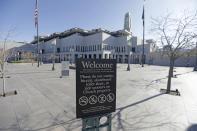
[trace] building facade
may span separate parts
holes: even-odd
[[[67,61],[74,63],[77,58],[84,58],[107,59],[116,59],[118,63],[124,63],[128,62],[129,54],[131,57],[131,63],[140,63],[141,59],[142,49],[142,40],[132,35],[131,26],[131,17],[130,13],[126,13],[125,18],[124,25],[124,29],[119,31],[111,32],[104,29],[98,28],[100,29],[94,29],[89,31],[78,28],[73,28],[60,33],[54,33],[48,36],[40,37],[39,48],[41,53],[41,57],[43,62],[51,62],[54,50],[55,50],[56,62]],[[155,42],[150,40],[146,40],[145,47],[145,55],[147,55],[155,49],[154,49]],[[37,40],[35,38],[30,44],[37,44]],[[53,40],[56,40],[56,46],[51,45]],[[131,45],[127,44],[131,43]]]

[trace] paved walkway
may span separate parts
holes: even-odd
[[[187,68],[177,67],[175,74],[178,74],[178,78],[172,78],[172,85],[173,89],[179,89],[181,93],[181,96],[173,96],[164,94],[160,94],[159,90],[166,87],[168,69],[167,67],[153,66],[146,66],[142,68],[138,65],[131,65],[131,72],[126,71],[127,65],[118,65],[117,74],[117,110],[113,113],[112,128],[113,131],[166,131],[191,131],[196,131],[197,119],[197,72],[192,72],[192,68]],[[7,91],[17,90],[18,94],[19,95],[6,97],[0,97],[0,130],[11,130],[15,131],[17,130],[21,131],[25,130],[58,131],[80,131],[82,122],[80,119],[76,119],[75,98],[75,70],[70,70],[70,77],[66,78],[60,78],[60,64],[56,64],[56,71],[51,71],[51,65],[45,64],[38,68],[29,64],[8,64],[7,71],[7,75],[11,77],[6,80]],[[1,78],[0,83],[3,83]]]

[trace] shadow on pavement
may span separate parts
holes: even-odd
[[[187,131],[197,131],[197,124],[194,124],[190,125],[187,129]]]
[[[65,129],[65,126],[68,125],[66,128],[68,131],[73,130],[74,130],[79,127],[81,126],[81,122],[79,126],[79,124],[75,124],[79,121],[81,120],[79,119],[74,118],[72,119],[71,119],[67,121],[58,121],[55,119],[54,118],[54,122],[51,124],[47,126],[41,127],[40,128],[38,127],[39,128],[32,127],[36,129],[27,129],[30,127],[26,126],[22,128],[21,126],[19,129],[20,130],[36,131],[45,130],[52,130],[52,127],[54,131],[55,129],[55,128],[59,126],[63,126]],[[42,121],[37,121],[39,122],[35,123],[35,126],[40,125],[38,124]],[[0,130],[7,130],[7,129],[3,128],[5,129],[1,129],[0,127]],[[8,130],[10,129],[14,129],[11,127],[9,129],[8,127]],[[17,127],[13,128],[16,129],[16,128]]]
[[[126,106],[119,108],[116,109],[117,112],[112,116],[112,120],[113,119],[117,116],[117,125],[119,127],[115,127],[124,131],[126,130],[123,124],[123,123],[127,123],[128,124],[126,121],[121,118],[121,112],[126,109],[139,104],[147,101],[160,96],[164,94],[165,93],[159,93],[159,94],[152,96],[142,100],[136,102]],[[143,118],[140,118],[141,120],[137,122],[142,123],[142,122],[141,119],[142,120],[146,117],[147,117],[148,114],[144,115],[146,116],[141,116],[141,114],[138,115]],[[147,126],[146,128],[148,128]],[[133,125],[132,126],[133,128]]]
[[[44,127],[31,130],[31,131],[35,131],[39,130],[48,129],[59,125],[63,125],[65,128],[65,125],[68,130],[73,130],[79,127],[80,125],[81,127],[81,123],[77,123],[79,124],[76,123],[80,121],[80,119],[72,118],[74,119],[67,120],[69,121],[64,121],[56,122],[48,126]],[[123,110],[135,105],[145,102],[156,97],[163,95],[163,93],[161,93],[156,95],[155,95],[142,100],[131,104],[120,108],[117,108],[117,110],[118,112],[112,116],[112,120],[117,114],[118,116],[118,126],[122,128],[121,129],[125,130],[124,129],[124,126],[122,125],[121,127],[122,119],[120,118],[121,116],[121,111],[123,111]],[[66,126],[67,125],[69,126]]]
[[[161,81],[165,79],[167,79],[167,77],[163,78],[159,78],[155,80],[152,80],[147,86],[146,84],[146,88],[147,88],[155,83],[159,83]]]
[[[113,115],[112,118],[112,119],[117,115],[120,113],[122,112],[120,111],[124,111],[123,110],[132,106],[134,106],[141,103],[145,102],[156,97],[163,95],[165,93],[159,93],[159,94],[152,96],[142,100],[136,102],[126,106],[122,107],[116,109],[118,112]]]
[[[195,71],[189,71],[187,72],[186,72],[178,74],[173,74],[177,76],[186,74],[194,72]]]
[[[146,88],[154,84],[154,83],[158,83],[165,79],[168,79],[168,76],[167,76],[163,78],[160,78],[153,80],[147,85],[146,84]],[[178,74],[174,74],[174,77],[171,78],[176,78],[178,77],[176,76],[183,75],[194,72],[195,71],[188,71],[190,72],[186,72]]]

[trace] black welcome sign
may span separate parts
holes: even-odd
[[[77,118],[81,118],[95,115],[107,113],[114,112],[116,108],[116,60],[112,59],[77,59],[76,62],[76,114]]]

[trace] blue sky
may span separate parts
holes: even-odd
[[[143,0],[39,0],[39,34],[42,35],[50,34],[56,32],[62,32],[66,30],[71,28],[76,27],[89,30],[97,28],[103,28],[112,31],[123,29],[124,21],[124,17],[125,13],[129,11],[132,17],[132,27],[133,35],[137,36],[142,37],[142,18],[141,20],[143,5]],[[0,13],[1,17],[0,24],[0,33],[1,37],[5,35],[7,31],[11,28],[16,28],[9,40],[24,41],[32,41],[36,31],[34,18],[35,6],[35,0],[0,0]],[[151,23],[151,17],[155,18],[164,14],[171,12],[177,16],[186,9],[195,10],[197,9],[197,0],[146,0],[145,14],[146,24],[146,38],[154,38],[150,31]]]

